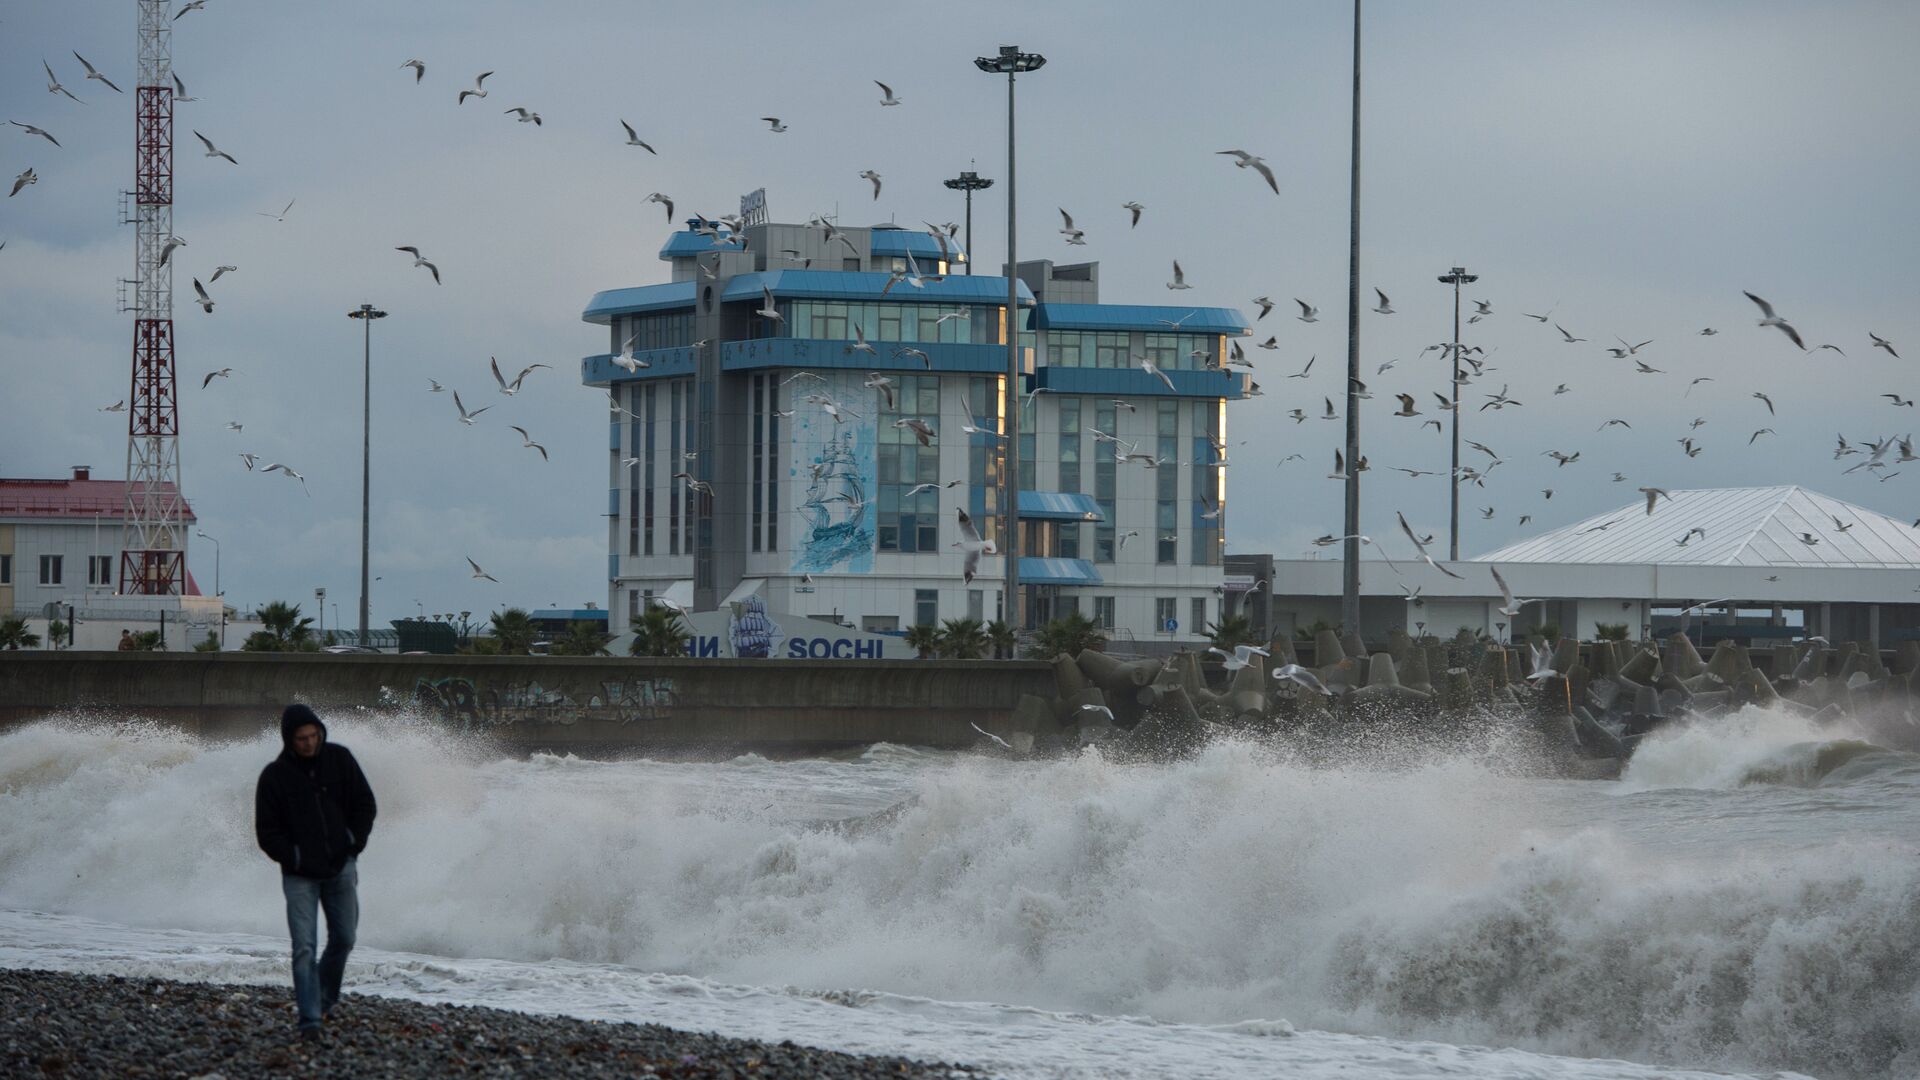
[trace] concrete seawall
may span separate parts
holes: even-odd
[[[252,736],[294,700],[323,709],[407,710],[454,730],[482,732],[521,752],[547,749],[596,754],[634,752],[712,756],[738,753],[799,754],[882,742],[941,747],[969,746],[979,737],[969,724],[990,728],[1010,715],[1021,695],[1047,693],[1053,681],[1050,665],[1031,661],[798,661],[776,660],[60,652],[0,652],[0,728],[64,712],[159,721],[210,738]]]

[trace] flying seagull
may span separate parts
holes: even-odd
[[[639,139],[633,127],[622,119],[620,122],[627,135],[626,145],[637,146],[652,154],[658,154],[649,144]]]
[[[188,96],[184,87],[184,83],[176,72],[169,72],[176,88],[173,100],[176,104],[186,102],[197,101],[197,98]]]
[[[422,267],[429,269],[437,285],[441,283],[440,275],[436,265],[425,259],[417,247],[410,245],[406,246],[397,246],[395,249],[412,255],[414,259],[413,266]]]
[[[1004,435],[997,431],[983,428],[976,421],[966,399],[963,395],[960,400],[964,418],[962,428],[963,432],[970,434],[982,434],[1004,439]]]
[[[782,122],[780,118],[772,116],[765,116],[760,118],[770,125],[769,129],[771,133],[785,133],[790,128]]]
[[[1184,273],[1177,259],[1173,263],[1173,280],[1165,286],[1170,290],[1186,290],[1192,287],[1185,282]]]
[[[85,105],[59,82],[56,75],[52,71],[49,64],[43,59],[43,67],[46,71],[48,79],[48,92],[63,94],[70,99]]]
[[[505,114],[518,114],[517,121],[521,123],[531,122],[538,126],[542,126],[542,119],[540,115],[523,107],[516,107],[505,110]]]
[[[1588,341],[1588,339],[1577,337],[1567,331],[1557,323],[1553,323],[1554,327],[1562,334],[1566,343],[1576,343]]]
[[[1378,313],[1383,314],[1391,314],[1395,313],[1391,306],[1390,301],[1386,294],[1377,287],[1374,288],[1379,299],[1379,304],[1373,310]]]
[[[1430,566],[1449,577],[1460,579],[1461,575],[1447,569],[1436,562],[1427,551],[1425,542],[1416,535],[1401,512],[1396,511],[1396,517],[1404,535],[1413,544],[1421,558]]]
[[[10,120],[10,124],[22,128],[27,134],[42,137],[57,147],[61,145],[54,136],[45,130],[33,125]]]
[[[1497,568],[1489,565],[1490,572],[1502,595],[1502,606],[1497,609],[1499,613],[1511,618],[1518,615],[1525,605],[1535,603],[1543,603],[1545,599],[1517,599]]]
[[[1251,656],[1271,657],[1271,652],[1267,649],[1246,644],[1237,644],[1231,653],[1216,647],[1209,647],[1206,651],[1220,655],[1223,659],[1223,666],[1229,673],[1252,666]]]
[[[1084,231],[1075,227],[1071,215],[1061,207],[1059,211],[1063,220],[1063,228],[1057,231],[1066,238],[1066,242],[1071,245],[1085,245]]]
[[[860,178],[869,180],[873,186],[873,199],[877,201],[882,188],[882,176],[874,170],[863,170],[858,174]]]
[[[158,261],[160,266],[166,266],[173,251],[187,244],[185,240],[176,236],[169,236],[163,243],[162,250]]]
[[[1294,302],[1301,308],[1301,314],[1295,318],[1305,323],[1312,323],[1318,321],[1318,309],[1302,300],[1295,298]]]
[[[484,80],[492,75],[492,70],[482,73],[476,77],[473,89],[459,92],[456,104],[463,104],[469,96],[483,98],[487,97],[487,92],[483,88]]]
[[[1646,515],[1651,516],[1658,498],[1665,497],[1670,501],[1670,496],[1666,490],[1656,487],[1640,487],[1639,491],[1646,496]]]
[[[534,370],[544,368],[550,369],[551,365],[540,363],[531,364],[521,370],[514,380],[509,381],[504,379],[497,363],[497,358],[490,357],[490,366],[492,374],[498,385],[498,392],[507,396],[514,396],[521,388],[524,378]]]
[[[416,73],[416,85],[424,78],[426,67],[424,62],[418,59],[411,59],[400,65],[403,68],[413,68]]]
[[[1002,738],[982,728],[976,723],[970,721],[970,725],[976,732],[990,740],[1000,748],[1012,751],[1012,745]],[[897,102],[883,102],[883,104],[897,104]]]
[[[268,216],[273,218],[278,222],[283,222],[297,199],[290,199],[289,202],[283,210],[277,214],[272,212],[254,212],[259,216]]]
[[[1778,316],[1770,303],[1747,290],[1743,294],[1759,307],[1763,316],[1758,325],[1775,327],[1783,333],[1799,348],[1804,352],[1806,347],[1799,333],[1784,319]]]
[[[982,540],[978,531],[965,509],[956,507],[957,523],[961,538],[954,546],[961,547],[963,554],[963,580],[969,584],[977,575],[981,558],[985,554],[999,554],[992,542]]]
[[[192,286],[196,295],[195,302],[203,307],[203,313],[211,314],[214,306],[214,302],[197,279],[192,279]]]
[[[1277,680],[1290,681],[1309,691],[1326,696],[1333,696],[1331,692],[1312,671],[1297,664],[1286,664],[1275,670],[1272,677]]]
[[[188,0],[173,17],[173,20],[177,20],[189,12],[194,11],[204,10],[206,0]]]
[[[1252,168],[1267,182],[1274,193],[1278,194],[1277,180],[1270,167],[1259,157],[1238,149],[1233,149],[1215,152],[1220,155],[1234,156],[1236,168]]]
[[[459,414],[460,423],[470,426],[474,423],[473,419],[493,406],[487,406],[471,411],[466,410],[456,388],[453,392],[453,399]]]
[[[310,496],[310,491],[307,491],[303,475],[283,464],[277,463],[272,463],[256,471],[263,473],[268,473],[277,471],[282,473],[289,478],[295,479],[301,483],[304,492]]]
[[[1130,228],[1136,227],[1145,208],[1144,206],[1136,201],[1130,201],[1121,205],[1125,209],[1130,211],[1131,217]]]
[[[236,165],[238,161],[230,155],[220,150],[208,139],[196,130],[192,133],[201,141],[206,148],[205,157],[221,157]]]
[[[1754,398],[1760,400],[1767,406],[1770,415],[1777,415],[1774,405],[1769,396],[1763,392],[1755,391],[1750,395]]]
[[[102,82],[109,88],[118,93],[125,93],[120,88],[100,73],[83,57],[76,50],[73,54],[86,70],[86,78]]]
[[[531,440],[530,436],[525,429],[516,425],[510,425],[510,429],[520,434],[523,439],[523,448],[530,448],[538,450],[544,460],[550,460],[548,453],[544,446]]]
[[[215,378],[227,378],[231,377],[233,368],[229,367],[225,367],[208,373],[203,379],[202,389],[205,390]]]
[[[883,92],[883,99],[878,103],[882,106],[896,106],[902,103],[902,99],[898,98],[887,84],[878,80],[872,80]]]
[[[674,216],[674,203],[672,198],[662,193],[652,191],[643,201],[659,203],[663,205],[667,221],[671,223]]]
[[[498,584],[498,579],[487,573],[473,560],[469,557],[465,557],[471,569],[471,576],[475,579],[484,579]]]
[[[1899,358],[1897,353],[1889,341],[1879,336],[1871,331],[1868,331],[1870,339],[1872,340],[1872,347],[1883,349],[1896,359]],[[37,129],[28,129],[31,131]]]

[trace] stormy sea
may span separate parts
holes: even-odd
[[[1784,713],[1753,709],[1651,734],[1618,782],[1539,779],[1507,766],[1497,748],[1410,760],[1305,761],[1283,744],[1223,740],[1175,763],[1116,762],[1094,750],[1048,762],[883,746],[831,759],[702,763],[513,757],[402,717],[327,716],[332,738],[356,752],[380,799],[380,819],[360,866],[362,918],[347,987],[360,993],[662,1025],[847,1051],[959,1062],[1005,1077],[1402,1077],[1665,1078],[1732,1074],[1866,1079],[1920,1076],[1920,755]],[[250,742],[208,743],[158,727],[54,716],[0,733],[0,966],[226,983],[285,984],[287,946],[278,877],[251,837],[253,779],[279,747],[277,730]]]

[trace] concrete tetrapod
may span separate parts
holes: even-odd
[[[1370,659],[1367,685],[1355,690],[1351,696],[1355,702],[1370,703],[1392,702],[1404,704],[1427,701],[1427,695],[1401,685],[1393,658],[1388,652],[1375,653]]]
[[[1434,694],[1430,672],[1428,649],[1417,644],[1409,650],[1408,660],[1402,681],[1405,686],[1428,696]]]
[[[1665,659],[1664,667],[1682,681],[1698,677],[1705,669],[1705,665],[1688,635],[1676,633],[1669,637],[1668,655]]]

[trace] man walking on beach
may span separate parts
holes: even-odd
[[[353,755],[343,746],[326,742],[326,729],[310,707],[297,703],[286,708],[280,720],[284,751],[263,769],[256,788],[256,834],[259,847],[280,866],[292,944],[292,966],[300,1038],[318,1040],[322,1020],[339,998],[346,960],[355,941],[358,915],[356,857],[364,849],[375,818],[375,798]],[[328,941],[317,963],[317,908],[325,911]]]

